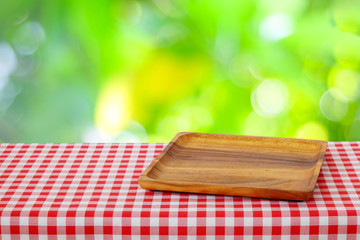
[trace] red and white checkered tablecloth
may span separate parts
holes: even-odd
[[[312,198],[306,202],[283,201],[225,196],[204,195],[181,193],[155,192],[141,189],[137,182],[138,176],[161,151],[166,144],[0,144],[0,239],[62,239],[66,236],[70,239],[121,239],[130,239],[175,238],[232,239],[238,235],[243,235],[247,239],[308,239],[328,238],[333,239],[360,239],[360,142],[333,142],[329,145],[319,178]]]

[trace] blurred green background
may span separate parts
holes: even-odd
[[[177,132],[182,131],[306,138],[334,141],[339,140],[360,140],[360,36],[360,1],[259,0],[241,1],[182,0],[114,1],[44,1],[15,0],[0,2],[0,142],[168,142]]]

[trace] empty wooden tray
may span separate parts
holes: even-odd
[[[154,190],[187,192],[241,196],[304,201],[310,198],[314,189],[328,143],[324,141],[266,137],[192,133],[179,133],[141,175],[138,180],[141,187],[145,189]]]

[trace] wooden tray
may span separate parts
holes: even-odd
[[[325,141],[263,137],[192,133],[178,133],[170,143],[139,177],[138,182],[143,189],[154,190],[202,193],[267,198],[304,201],[310,199],[320,171],[327,145]]]

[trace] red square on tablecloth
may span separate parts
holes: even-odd
[[[169,233],[169,227],[164,227],[160,226],[159,229],[159,235],[168,235]]]
[[[69,235],[74,235],[76,232],[76,227],[74,226],[66,226],[66,234]]]
[[[113,234],[113,227],[111,226],[103,226],[103,234],[109,235]]]
[[[328,234],[338,234],[338,225],[329,225],[328,228]]]
[[[359,226],[355,225],[348,225],[347,228],[347,233],[349,234],[353,234],[357,233],[357,227]]]
[[[291,235],[299,235],[300,233],[300,226],[291,226]]]
[[[10,225],[10,234],[15,234],[13,235],[20,234],[20,226],[16,226],[12,225],[11,227]]]
[[[239,236],[244,234],[244,227],[242,226],[235,226],[234,229],[234,234],[235,236]]]
[[[263,233],[263,227],[261,226],[262,227],[258,226],[254,226],[253,229],[253,235],[262,235]]]
[[[150,235],[150,227],[144,226],[142,228],[141,226],[140,233],[142,235]]]
[[[57,233],[57,227],[55,226],[47,226],[47,234],[50,235],[56,235]]]
[[[29,234],[32,235],[37,235],[39,233],[38,230],[38,226],[29,226]]]
[[[122,235],[131,235],[132,231],[132,227],[130,226],[122,226]]]
[[[273,226],[272,229],[272,235],[281,235],[282,233],[282,227],[278,226]]]
[[[225,227],[219,227],[217,226],[215,231],[215,235],[225,235]]]
[[[94,232],[94,226],[86,226],[84,227],[85,233],[86,235],[93,234],[94,234],[95,230]]]
[[[224,218],[225,216],[225,211],[217,211],[215,215],[216,215],[216,217],[220,218]]]
[[[202,227],[198,226],[197,229],[197,235],[206,235],[206,227]]]
[[[187,227],[184,227],[181,226],[177,227],[178,231],[178,235],[187,235],[188,234]]]
[[[314,225],[316,226],[310,225],[309,230],[309,234],[312,235],[318,235],[319,233],[319,226]]]

